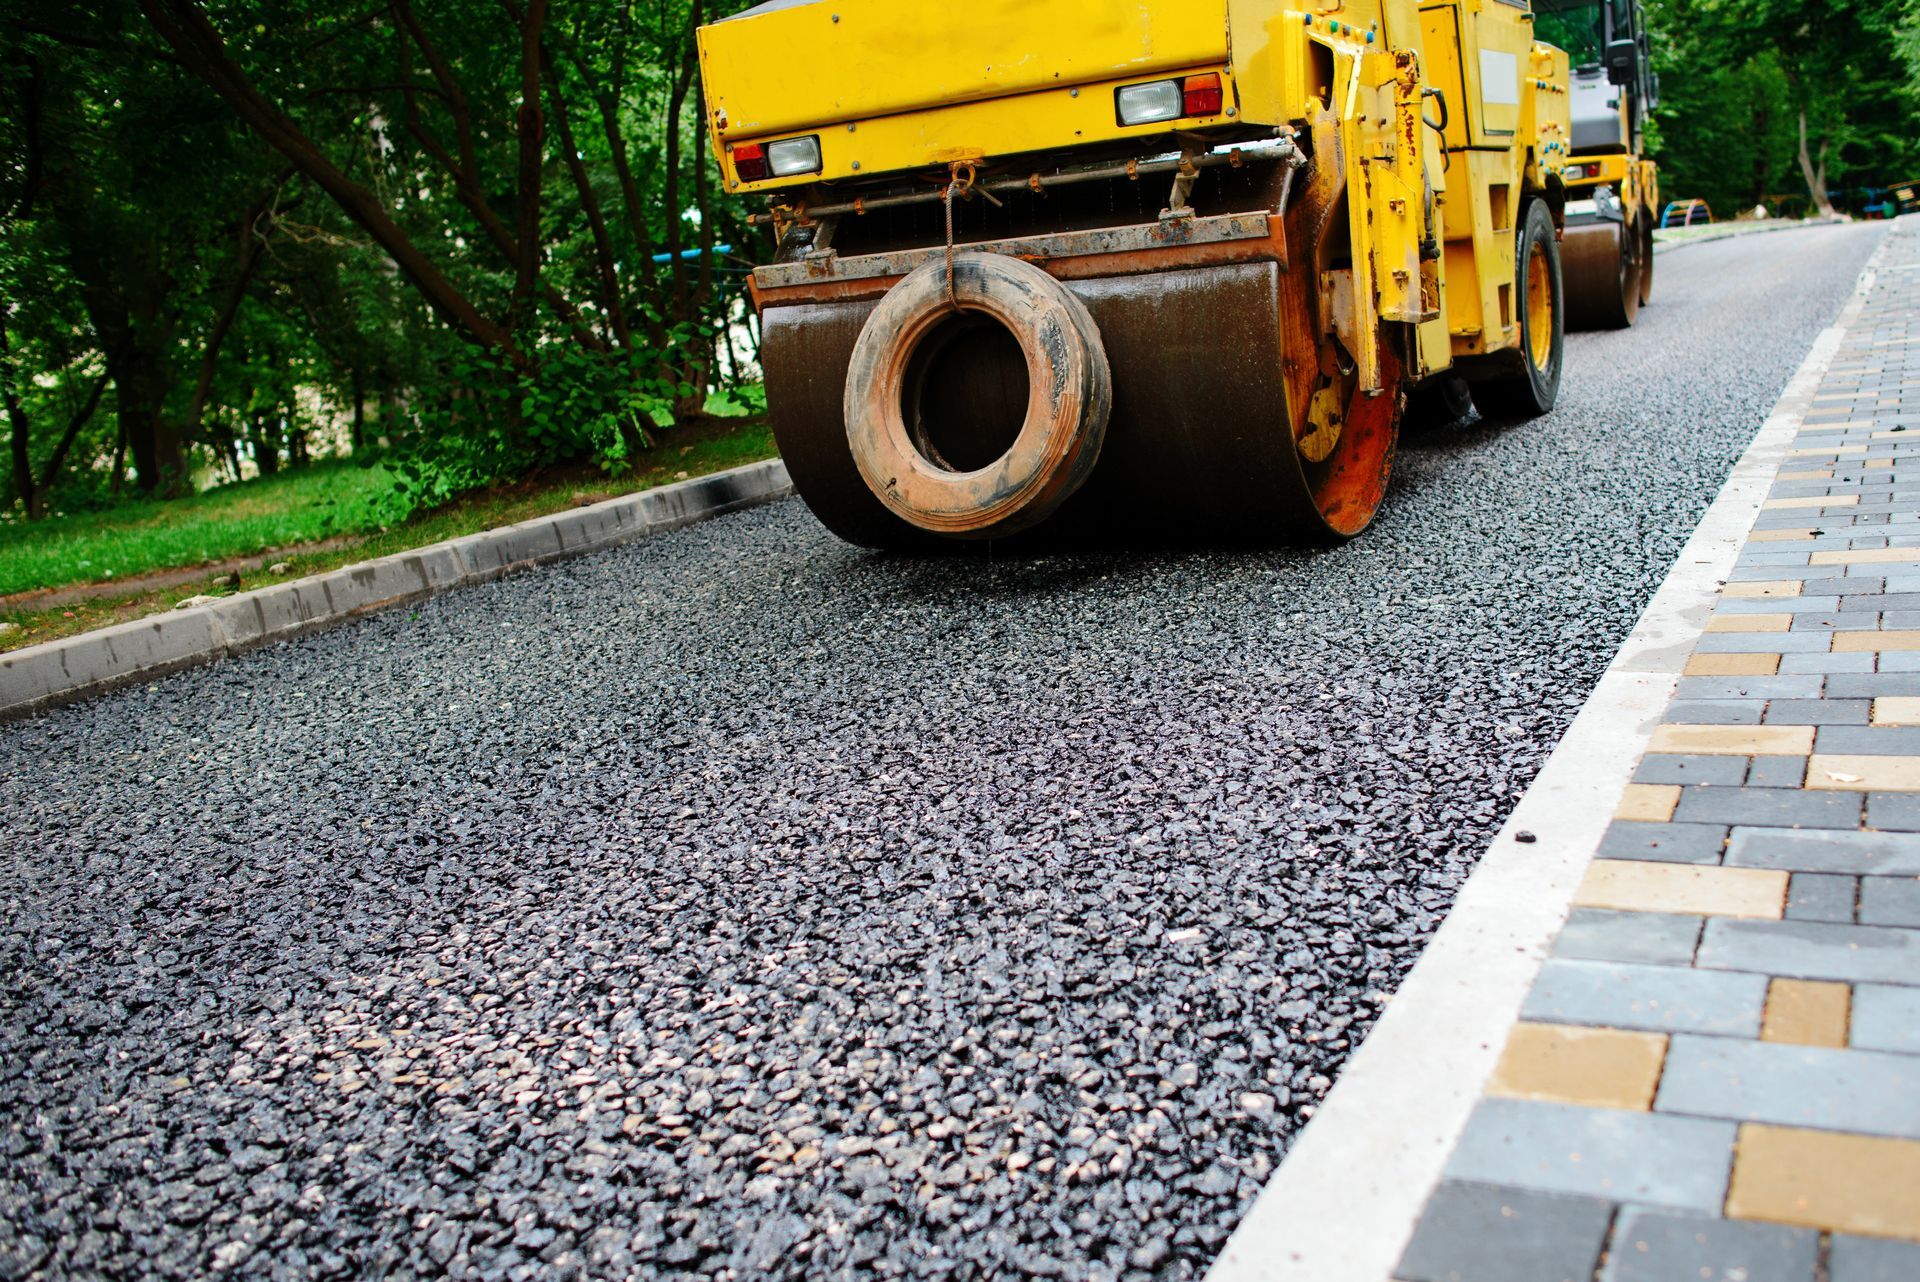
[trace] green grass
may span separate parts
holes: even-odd
[[[205,564],[290,546],[376,530],[387,521],[395,480],[383,466],[361,467],[349,461],[329,461],[296,471],[216,488],[197,495],[170,501],[136,501],[102,512],[70,514],[36,523],[16,522],[0,525],[0,597],[39,588],[120,579],[153,571]]]
[[[0,573],[31,580],[31,565],[69,576],[28,581],[27,587],[108,580],[97,572],[104,557],[116,578],[276,550],[273,560],[287,562],[287,577],[303,576],[560,511],[579,505],[773,457],[777,452],[765,422],[736,419],[676,433],[658,449],[642,456],[635,471],[612,477],[581,465],[466,494],[443,507],[384,529],[378,524],[378,499],[393,486],[380,469],[329,464],[169,502],[132,504],[103,513],[77,514],[26,527],[0,526]],[[220,581],[212,572],[166,589],[129,582],[125,592],[107,591],[80,602],[36,609],[31,598],[0,610],[0,652],[162,612],[190,595],[225,595],[286,581],[267,572],[261,559],[240,569],[237,586]],[[58,553],[38,546],[38,535],[57,528]],[[341,520],[361,520],[363,532],[352,535]],[[350,536],[333,546],[315,544],[334,535]]]

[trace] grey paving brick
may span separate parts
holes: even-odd
[[[1785,914],[1788,919],[1851,923],[1854,919],[1854,910],[1857,892],[1857,880],[1850,876],[1815,873],[1794,873],[1791,878]]]
[[[1447,1167],[1448,1177],[1702,1211],[1717,1211],[1725,1195],[1736,1129],[1733,1122],[1502,1099],[1484,1099],[1477,1106]]]
[[[1830,1247],[1829,1282],[1913,1282],[1920,1277],[1920,1244],[1909,1242],[1834,1234]]]
[[[1859,921],[1864,925],[1920,927],[1920,880],[1912,877],[1865,877],[1860,884]],[[1920,976],[1915,976],[1915,982],[1920,982]]]
[[[1695,699],[1691,700],[1677,700],[1669,704],[1663,717],[1664,721],[1675,724],[1760,724],[1767,704],[1761,700],[1723,699]]]
[[[1703,921],[1696,916],[1589,909],[1573,909],[1551,950],[1556,957],[1571,959],[1660,964],[1690,966]]]
[[[1649,860],[1684,863],[1719,863],[1729,829],[1725,825],[1658,823],[1615,821],[1607,829],[1597,853],[1599,858]],[[1744,765],[1742,758],[1731,759]]]
[[[1879,654],[1876,672],[1888,674],[1907,674],[1920,673],[1920,652],[1887,651]]]
[[[1813,700],[1775,700],[1767,705],[1765,720],[1767,724],[1820,725],[1867,725],[1871,715],[1871,700],[1830,698]]]
[[[1920,794],[1893,792],[1874,792],[1867,795],[1866,823],[1868,827],[1889,832],[1910,833],[1920,832]]]
[[[1871,675],[1838,674],[1827,678],[1827,692],[1830,697],[1858,697],[1909,696],[1920,695],[1920,674],[1900,673],[1878,673]]]
[[[1920,987],[1868,984],[1854,987],[1850,1017],[1850,1045],[1862,1049],[1920,1055]]]
[[[1832,596],[1878,592],[1884,589],[1884,581],[1877,577],[1843,575],[1836,577],[1817,579],[1810,578],[1803,580],[1802,592],[1809,595]]]
[[[1603,1199],[1545,1193],[1523,1188],[1444,1180],[1436,1188],[1393,1277],[1404,1282],[1590,1282],[1612,1217],[1612,1206]]]
[[[1841,612],[1862,611],[1876,612],[1895,609],[1920,609],[1920,593],[1881,593],[1844,596],[1840,598],[1839,607]]]
[[[1734,565],[1727,570],[1724,582],[1732,584],[1789,579],[1804,579],[1805,566],[1797,568],[1772,566]],[[1837,595],[1838,588],[1829,587],[1825,591]]]
[[[1655,1102],[1655,1111],[1905,1138],[1920,1138],[1920,1059],[1898,1054],[1680,1034],[1671,1039]]]
[[[1830,725],[1819,728],[1816,737],[1816,751],[1820,753],[1903,756],[1920,754],[1920,728]]]
[[[1834,873],[1920,876],[1920,835],[1877,832],[1811,832],[1775,829],[1736,827],[1732,831],[1725,862],[1734,866]]]
[[[1814,1282],[1819,1242],[1818,1231],[1657,1211],[1640,1207],[1624,1207],[1599,1282],[1727,1282]]]
[[[1633,777],[1634,782],[1649,784],[1707,784],[1737,786],[1743,782],[1747,773],[1745,760],[1739,757],[1708,755],[1656,754],[1643,757]]]
[[[1807,699],[1821,697],[1823,678],[1817,675],[1744,677],[1682,677],[1677,684],[1676,697],[1680,699],[1761,699],[1788,698]]]
[[[1790,598],[1773,597],[1767,598],[1723,598],[1715,603],[1713,608],[1715,615],[1768,614],[1828,613],[1839,610],[1840,598],[1803,595]]]
[[[1764,632],[1760,633],[1709,633],[1702,636],[1695,647],[1695,653],[1825,653],[1831,648],[1831,638],[1824,633],[1804,632]]]
[[[1920,610],[1904,609],[1887,609],[1881,617],[1880,626],[1888,630],[1906,630],[1920,628]]]
[[[1551,958],[1544,963],[1522,1007],[1523,1019],[1665,1032],[1686,1031],[1753,1037],[1760,1031],[1767,986],[1764,976],[1697,970],[1690,967]]]
[[[1859,826],[1861,805],[1859,794],[1809,791],[1785,788],[1686,788],[1673,817],[1680,822],[1779,827],[1855,829]]]
[[[1877,622],[1877,613],[1864,611],[1846,612],[1832,611],[1828,612],[1807,612],[1793,615],[1791,626],[1794,631],[1859,631],[1874,630]]]
[[[1759,789],[1775,788],[1784,789],[1800,789],[1806,783],[1807,761],[1806,757],[1769,755],[1753,758],[1746,781],[1748,788]]]
[[[1798,978],[1855,982],[1912,983],[1920,978],[1920,933],[1896,928],[1860,926],[1803,921],[1768,921],[1719,918],[1707,920],[1696,956],[1696,967]]]
[[[1833,675],[1837,674],[1860,675],[1875,672],[1875,655],[1868,653],[1823,653],[1792,653],[1783,655],[1777,667],[1779,673],[1785,675],[1799,675],[1810,674]]]

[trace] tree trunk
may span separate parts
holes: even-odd
[[[1813,204],[1820,216],[1831,216],[1835,212],[1827,190],[1826,179],[1826,162],[1830,143],[1823,140],[1820,146],[1817,161],[1810,155],[1807,132],[1807,114],[1804,108],[1799,111],[1799,134],[1798,161]]]
[[[161,355],[136,344],[109,358],[109,367],[117,392],[117,409],[121,433],[133,460],[136,487],[147,497],[164,497],[176,488],[186,469],[177,434],[164,429],[162,423],[167,382]]]
[[[237,316],[260,259],[260,241],[256,233],[257,224],[288,175],[283,174],[275,183],[273,189],[245,211],[240,222],[234,269],[203,348],[197,380],[189,404],[184,425],[184,434],[189,441],[197,439],[223,342]]]
[[[249,440],[259,477],[269,477],[278,473],[280,463],[277,443],[270,428],[271,415],[257,410],[249,416],[250,427]]]
[[[520,251],[513,294],[513,324],[516,329],[524,325],[529,317],[540,271],[541,228],[540,215],[544,146],[544,118],[541,108],[541,35],[547,11],[547,0],[531,0],[521,23],[521,100],[517,113],[518,153],[516,235]]]
[[[672,321],[679,322],[689,319],[685,266],[681,259],[683,212],[680,207],[681,136],[683,111],[697,68],[696,33],[702,19],[702,0],[695,0],[690,12],[681,65],[677,70],[672,86],[665,123],[664,212],[666,220],[666,249],[671,277]]]
[[[12,372],[11,350],[4,322],[4,311],[0,311],[0,397],[3,397],[10,427],[12,476],[15,489],[29,520],[37,519],[39,507],[30,454],[30,420],[16,393]]]
[[[128,442],[124,417],[116,416],[117,421],[116,440],[110,471],[110,496],[117,500],[122,492],[124,471]]]
[[[284,426],[282,434],[287,443],[290,467],[305,468],[310,462],[306,432],[290,412],[284,412],[282,419]]]
[[[595,259],[601,282],[602,303],[610,326],[620,348],[629,349],[632,345],[630,329],[621,293],[614,250],[606,221],[585,164],[576,146],[569,115],[558,75],[550,60],[542,56],[558,141],[588,223],[595,249]]]
[[[350,383],[353,402],[353,413],[350,442],[352,452],[357,455],[363,450],[365,443],[366,397],[361,372],[356,365],[350,371]]]

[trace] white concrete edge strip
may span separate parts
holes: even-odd
[[[1390,1277],[1477,1100],[1654,726],[1658,723],[1725,578],[1756,519],[1790,443],[1847,328],[1859,313],[1887,244],[1883,239],[1836,324],[1821,333],[1599,684],[1468,880],[1444,922],[1210,1270],[1208,1282],[1383,1282]],[[1537,835],[1535,845],[1515,841],[1522,830]]]
[[[1700,244],[1704,244],[1737,237],[1821,226],[1844,225],[1853,220],[1841,215],[1831,217],[1811,218],[1803,220],[1770,220],[1767,225],[1721,224],[1729,230],[1684,239],[1660,240],[1656,231],[1654,249],[1656,254]]]
[[[794,490],[783,461],[773,459],[623,496],[214,601],[0,655],[0,720],[17,718],[73,700],[337,624],[380,609],[409,602],[525,568],[628,543],[791,494]]]

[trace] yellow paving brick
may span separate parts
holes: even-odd
[[[1920,697],[1902,696],[1884,696],[1875,699],[1872,706],[1872,724],[1883,726],[1907,726],[1920,725]]]
[[[1796,597],[1801,595],[1802,582],[1798,580],[1773,580],[1723,584],[1721,595],[1731,598]]]
[[[1900,548],[1888,547],[1826,551],[1812,553],[1808,562],[1813,565],[1835,565],[1920,562],[1920,548]]]
[[[1681,796],[1681,788],[1676,785],[1628,784],[1613,818],[1621,820],[1662,823],[1670,821]]]
[[[1881,458],[1879,459],[1869,459],[1865,461],[1864,466],[1868,468],[1889,469],[1894,466],[1894,460],[1889,458]]]
[[[1776,978],[1770,982],[1761,1038],[1767,1041],[1836,1048],[1846,1047],[1847,1041],[1851,990],[1847,984]]]
[[[1793,614],[1783,613],[1771,614],[1752,614],[1714,615],[1708,620],[1706,631],[1710,633],[1741,632],[1784,632],[1790,630],[1793,618]]]
[[[1777,919],[1783,916],[1789,874],[1783,871],[1617,860],[1594,860],[1571,901],[1577,906],[1634,911]]]
[[[1695,753],[1733,755],[1807,755],[1812,751],[1815,727],[1785,725],[1741,726],[1668,724],[1657,727],[1651,737],[1649,751],[1659,753]]]
[[[1811,789],[1869,791],[1920,791],[1920,757],[1826,754],[1811,756],[1808,765],[1806,786]]]
[[[1668,1045],[1664,1035],[1608,1029],[1522,1022],[1513,1028],[1501,1058],[1487,1086],[1488,1095],[1638,1111],[1649,1111]]]
[[[1802,529],[1762,530],[1752,532],[1749,536],[1749,542],[1799,541],[1814,538],[1814,530],[1810,527]],[[1827,475],[1824,473],[1811,474],[1802,474],[1809,477]],[[1782,479],[1787,479],[1791,474],[1782,474]]]
[[[1920,630],[1890,630],[1886,631],[1852,631],[1835,633],[1832,650],[1838,653],[1852,653],[1886,651],[1909,651],[1920,650]]]
[[[1861,497],[1857,494],[1846,495],[1804,496],[1766,500],[1763,504],[1763,510],[1781,510],[1857,506]]]
[[[1711,653],[1692,655],[1683,671],[1686,676],[1755,676],[1776,674],[1781,655],[1769,653]]]
[[[1732,1218],[1775,1222],[1866,1235],[1920,1239],[1920,1142],[1753,1124],[1740,1127],[1726,1212]]]

